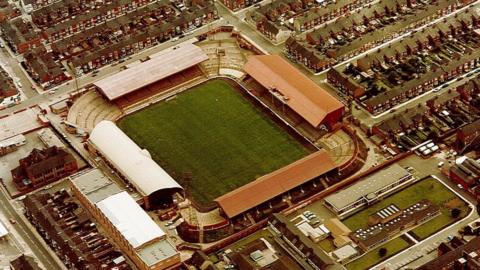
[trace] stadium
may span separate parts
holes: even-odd
[[[149,60],[130,64],[118,73],[99,80],[72,101],[65,123],[72,132],[89,134],[85,146],[93,155],[99,157],[130,189],[140,193],[139,203],[148,210],[177,208],[185,202],[194,208],[181,206],[178,210],[188,223],[187,234],[200,225],[250,223],[260,220],[270,213],[278,211],[312,195],[337,181],[335,176],[345,163],[344,157],[350,155],[349,162],[360,158],[350,153],[357,145],[347,140],[333,151],[317,139],[339,127],[344,111],[343,105],[278,55],[262,55],[244,40],[237,38],[218,41],[207,41],[194,44],[188,43],[151,55]],[[193,242],[215,241],[192,237]],[[335,150],[342,159],[336,157]]]
[[[269,173],[303,157],[316,149],[307,142],[292,136],[265,114],[254,107],[238,91],[234,81],[223,79],[212,79],[191,88],[166,102],[160,102],[142,110],[126,116],[117,122],[118,126],[141,147],[149,150],[153,159],[184,187],[197,208],[210,209],[215,208],[214,199],[253,180],[259,176]]]

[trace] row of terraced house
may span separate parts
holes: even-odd
[[[347,0],[331,1],[321,1],[321,2],[309,0],[278,0],[247,13],[246,19],[255,24],[257,30],[274,42],[283,42],[295,32],[297,33],[309,30],[321,24],[344,15],[354,10],[371,2],[373,0],[357,0],[351,1]]]
[[[364,107],[372,114],[378,114],[410,99],[445,83],[473,69],[480,67],[480,30],[480,12],[476,9],[471,9],[459,15],[450,17],[440,24],[434,27],[427,28],[394,44],[367,55],[357,60],[355,64],[330,69],[327,74],[328,81]]]
[[[194,0],[185,2],[185,7],[179,7],[176,3],[166,0],[107,0],[103,1],[81,0],[68,0],[60,2],[54,2],[39,8],[31,12],[32,22],[20,18],[4,22],[0,26],[5,43],[16,53],[25,55],[23,64],[34,80],[45,87],[55,85],[71,78],[67,69],[72,69],[77,76],[105,65],[119,60],[144,49],[191,31],[218,18],[218,14],[212,0]],[[59,62],[67,60],[68,67],[64,66]]]
[[[364,8],[354,13],[349,13],[332,23],[321,27],[307,34],[305,38],[291,37],[286,41],[286,50],[290,56],[314,72],[319,72],[326,69],[343,60],[350,58],[374,47],[392,38],[402,32],[425,24],[439,17],[450,13],[472,2],[471,0],[453,1],[444,1],[418,2],[414,0],[397,0],[393,1],[381,1]],[[382,32],[381,28],[398,28],[398,26],[404,27],[390,32]],[[295,27],[307,30],[306,26],[300,25]],[[405,16],[410,16],[409,21],[403,21]],[[312,25],[308,21],[306,25]]]

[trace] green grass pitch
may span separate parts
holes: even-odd
[[[214,199],[259,177],[282,167],[309,154],[309,150],[285,131],[247,100],[228,83],[221,80],[211,80],[180,94],[174,100],[158,103],[122,119],[116,124],[141,147],[148,149],[154,160],[183,186],[182,174],[186,172],[192,172],[191,193],[194,201],[201,206],[211,206]]]

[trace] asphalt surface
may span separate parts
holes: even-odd
[[[446,160],[442,154],[438,154],[428,159],[424,159],[415,155],[409,157],[399,162],[400,166],[412,166],[418,173],[420,178],[430,175],[432,175],[447,186],[451,190],[466,201],[473,209],[465,218],[443,229],[429,237],[419,242],[379,264],[371,269],[379,270],[386,266],[391,267],[388,269],[401,269],[416,268],[437,257],[436,249],[441,242],[445,242],[449,236],[458,235],[458,230],[470,223],[480,218],[475,208],[476,200],[462,189],[458,188],[456,184],[448,179],[440,170],[438,166],[438,162],[443,161],[448,165],[448,160]]]
[[[7,200],[8,196],[2,188],[0,188],[0,211],[9,219],[13,219],[17,222],[12,226],[14,226],[18,234],[27,245],[29,246],[36,257],[45,267],[48,270],[60,270],[63,268],[57,264],[56,259],[52,253],[48,249],[44,247],[39,239],[37,239],[31,229],[26,223],[23,217],[20,217],[20,214],[16,211],[14,207],[8,199]]]
[[[121,66],[131,63],[157,52],[179,44],[195,36],[209,31],[221,25],[231,25],[253,43],[269,54],[283,54],[285,46],[273,44],[243,20],[246,10],[233,13],[222,5],[216,4],[221,19],[206,26],[195,30],[192,35],[187,36],[174,42],[168,41],[133,56],[128,60],[113,67],[109,65],[99,70],[98,74],[94,77],[90,74],[77,78],[78,87],[81,88],[113,73],[118,72]],[[22,85],[24,94],[27,98],[22,103],[7,109],[0,111],[0,116],[14,112],[37,104],[50,102],[77,90],[76,82],[72,80],[57,87],[53,94],[32,88],[32,83],[18,62],[17,57],[14,56],[5,48],[0,50],[0,57],[11,69]],[[6,217],[14,219],[18,222],[14,225],[19,235],[32,250],[41,263],[49,270],[63,269],[56,262],[54,255],[47,250],[35,236],[29,227],[8,199],[3,189],[0,194],[0,211],[4,212]],[[409,258],[435,243],[458,229],[460,225],[478,217],[476,213],[451,228],[441,232],[414,246],[400,255],[392,257],[385,262],[393,265],[401,263],[404,258]],[[372,125],[392,116],[392,114],[386,114],[372,118],[368,113],[360,111],[359,113],[361,120],[368,124]],[[399,108],[399,113],[408,108],[424,102],[436,95],[440,95],[444,90],[436,93],[431,93],[416,99],[405,106]],[[325,73],[315,75],[298,64],[294,64],[306,75],[311,79],[320,84],[325,85]],[[349,62],[354,61],[365,54],[396,41],[405,35],[399,37],[348,60]],[[338,97],[336,90],[330,87],[325,87],[331,94]],[[453,87],[458,83],[454,83],[449,87]],[[448,184],[449,180],[444,182]]]

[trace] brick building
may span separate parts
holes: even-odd
[[[38,34],[33,31],[34,27],[32,23],[23,21],[20,17],[11,21],[10,22],[6,21],[1,24],[0,27],[2,31],[2,36],[5,41],[10,48],[16,53],[20,54],[26,52],[27,50],[41,46],[41,38]]]
[[[437,258],[417,268],[419,270],[455,270],[459,269],[466,270],[475,270],[480,269],[480,237],[477,236],[468,242],[450,250],[446,249],[443,253],[440,249],[438,249],[439,253]]]
[[[457,159],[455,166],[450,167],[449,174],[450,179],[456,183],[461,185],[464,189],[472,193],[480,184],[480,163],[472,159],[465,157],[461,157]]]
[[[355,64],[336,69],[331,69],[327,75],[328,81],[352,98],[356,100],[372,114],[378,114],[406,101],[454,79],[460,75],[480,67],[480,54],[478,50],[479,44],[476,32],[472,30],[479,27],[480,12],[473,10],[468,10],[463,13],[448,18],[440,25],[433,27],[426,28],[400,41],[359,58]]]
[[[109,236],[129,259],[132,261],[139,270],[151,270],[178,269],[180,261],[180,255],[174,246],[169,241],[166,234],[138,204],[131,196],[97,169],[93,169],[77,176],[71,179],[72,191],[81,204],[98,222]]]
[[[32,187],[33,188],[58,180],[71,174],[78,170],[77,162],[72,154],[63,149],[54,146],[43,150],[33,149],[31,153],[26,157],[19,160],[19,166],[12,170],[11,171],[13,181],[19,190],[25,190]]]
[[[457,131],[456,142],[457,149],[459,153],[467,152],[473,150],[480,150],[480,120],[478,120],[462,127]]]

